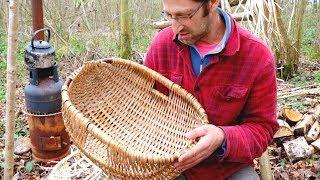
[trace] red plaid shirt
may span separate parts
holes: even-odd
[[[214,56],[198,77],[194,73],[190,58],[190,54],[188,46],[180,43],[176,40],[173,40],[174,34],[170,27],[161,31],[154,39],[149,49],[145,62],[146,66],[160,73],[181,86],[194,95],[207,112],[210,123],[220,127],[224,131],[227,142],[227,149],[225,154],[222,158],[218,158],[213,155],[185,173],[189,179],[225,179],[242,168],[253,165],[253,159],[259,157],[266,149],[268,144],[272,142],[273,136],[279,127],[276,120],[276,87],[275,62],[271,52],[267,46],[260,40],[241,27],[232,19],[232,30],[227,44],[224,50],[220,53]]]

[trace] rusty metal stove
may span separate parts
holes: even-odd
[[[60,160],[68,154],[70,150],[70,142],[69,137],[65,129],[61,113],[61,90],[63,83],[63,81],[59,79],[57,67],[55,60],[55,49],[49,44],[50,38],[50,30],[46,28],[35,31],[32,35],[31,43],[26,46],[25,55],[25,63],[29,72],[29,82],[25,87],[25,98],[28,122],[30,129],[30,136],[32,147],[33,158],[45,162]],[[35,40],[38,33],[43,33],[47,31],[47,40]]]

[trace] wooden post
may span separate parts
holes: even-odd
[[[6,122],[5,131],[5,156],[4,179],[9,180],[13,179],[14,157],[13,158],[14,152],[14,143],[15,121],[15,103],[16,81],[16,60],[17,48],[18,26],[18,10],[19,0],[10,0],[9,5],[9,13],[8,34],[8,38],[7,61],[7,73],[6,96],[6,101],[5,124]]]
[[[130,15],[128,7],[128,0],[121,0],[120,3],[121,3],[120,7],[120,11],[121,17],[120,15],[121,26],[120,35],[121,33],[120,48],[120,54],[121,58],[127,59],[131,59],[131,37],[130,30],[131,32],[130,19]]]
[[[272,180],[272,174],[270,162],[269,160],[268,149],[262,154],[262,155],[259,159],[260,164],[261,178],[263,180]]]
[[[44,28],[43,15],[43,5],[42,0],[32,0],[32,14],[33,28],[33,32],[38,31],[36,30],[42,29]],[[44,32],[42,31],[37,34],[35,39],[38,40],[44,40]]]

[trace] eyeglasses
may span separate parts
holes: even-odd
[[[165,19],[166,18],[167,20],[171,20],[170,21],[174,19],[175,20],[179,22],[185,22],[187,20],[193,19],[192,18],[201,8],[204,4],[205,4],[206,0],[203,0],[199,6],[195,9],[195,11],[188,15],[184,15],[178,16],[173,17],[170,13],[169,15],[168,13],[163,11],[162,13]]]

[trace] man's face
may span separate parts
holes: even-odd
[[[179,35],[182,41],[187,44],[193,44],[204,36],[209,33],[210,29],[210,18],[210,14],[205,16],[204,14],[205,10],[207,4],[199,2],[195,2],[190,0],[163,0],[164,13],[172,23],[172,28],[174,33]]]

